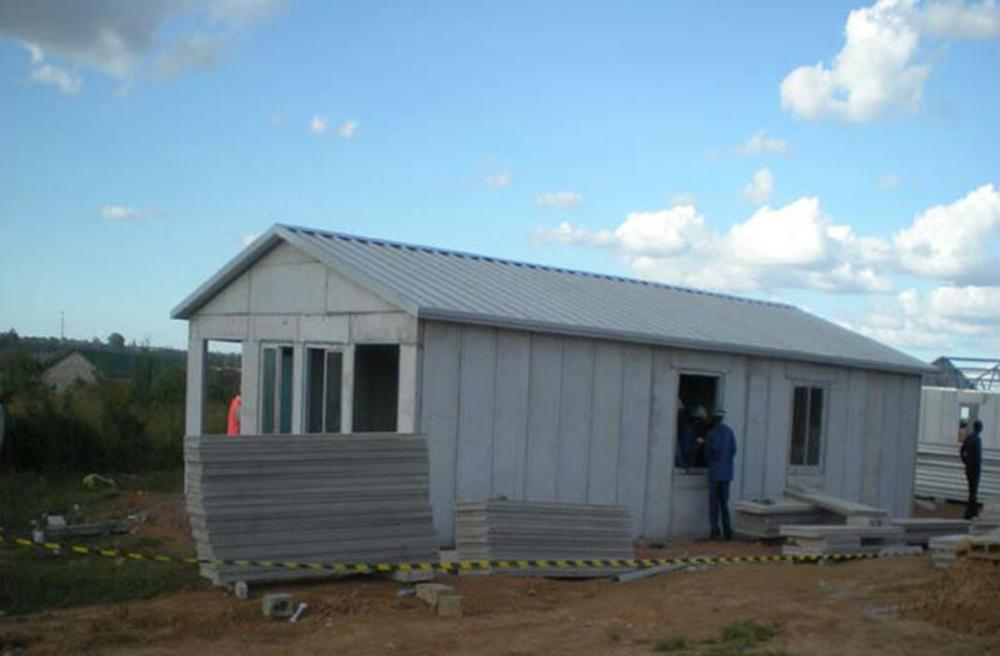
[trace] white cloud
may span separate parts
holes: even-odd
[[[958,0],[945,0],[921,5],[915,0],[878,0],[874,5],[850,11],[844,31],[845,43],[830,65],[821,63],[797,67],[786,76],[780,86],[781,105],[802,120],[831,117],[853,122],[874,120],[893,109],[913,112],[918,108],[931,66],[920,61],[921,36],[949,39],[989,38],[1000,35],[1000,15],[993,0],[968,5]]]
[[[42,52],[63,58],[76,66],[93,68],[118,79],[128,79],[152,65],[154,73],[177,71],[195,65],[208,66],[221,49],[219,44],[276,15],[286,4],[286,0],[143,0],[94,0],[87,2],[66,2],[62,0],[10,0],[0,3],[0,33],[28,47],[39,54],[38,63]]]
[[[133,221],[141,218],[142,214],[131,206],[114,204],[106,204],[101,209],[101,214],[103,218],[115,221]]]
[[[750,183],[744,187],[743,194],[745,199],[755,204],[759,205],[766,204],[770,200],[773,193],[774,182],[773,175],[766,167],[755,172]]]
[[[877,187],[881,190],[888,191],[897,189],[902,185],[903,181],[901,176],[895,173],[889,173],[880,177],[877,183]]]
[[[242,237],[241,242],[244,247],[248,246],[258,239],[260,235],[259,233],[248,233]]]
[[[766,136],[765,130],[760,130],[753,135],[743,144],[736,149],[737,154],[748,156],[766,155],[770,154],[779,155],[784,155],[788,153],[788,147],[785,140],[778,138]]]
[[[328,119],[324,116],[314,115],[309,124],[309,130],[313,133],[319,135],[323,135],[327,133],[329,128]]]
[[[30,75],[31,80],[37,83],[42,84],[52,85],[58,88],[61,93],[68,96],[74,96],[80,93],[82,86],[82,79],[78,76],[56,66],[49,64],[41,64],[32,69]]]
[[[344,139],[349,139],[356,135],[359,125],[358,121],[346,121],[341,124],[338,129],[338,135]]]
[[[484,181],[487,186],[494,189],[498,189],[507,187],[512,184],[513,178],[511,172],[506,170],[496,173],[487,175]]]
[[[535,199],[536,204],[543,207],[571,207],[579,205],[582,201],[582,197],[579,193],[572,191],[560,191],[556,192],[550,192],[538,195]]]
[[[697,197],[694,193],[686,192],[679,192],[672,195],[669,200],[670,207],[681,205],[697,205]]]
[[[900,268],[909,273],[955,282],[1000,284],[1000,260],[990,246],[1000,235],[1000,193],[993,184],[985,184],[953,203],[932,207],[915,217],[910,227],[900,231],[892,237]]]

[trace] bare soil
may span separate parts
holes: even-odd
[[[990,562],[969,562],[948,570],[935,570],[927,557],[906,557],[826,565],[780,564],[722,566],[675,572],[626,584],[603,581],[562,581],[465,575],[438,578],[464,596],[462,619],[440,619],[418,599],[396,595],[403,585],[375,578],[357,578],[255,589],[250,601],[239,601],[222,590],[204,586],[142,602],[82,608],[0,620],[0,642],[25,646],[27,654],[97,653],[106,654],[363,654],[479,654],[513,656],[532,654],[651,654],[658,639],[681,636],[692,643],[717,638],[722,628],[733,621],[749,619],[779,625],[778,636],[760,648],[800,655],[906,654],[963,655],[1000,654],[1000,568]],[[296,600],[309,603],[309,610],[297,625],[265,618],[260,611],[260,593],[279,590],[292,592]]]

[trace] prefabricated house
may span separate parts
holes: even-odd
[[[707,534],[707,484],[702,462],[681,460],[677,451],[678,417],[682,407],[722,408],[739,441],[733,499],[778,497],[788,483],[802,484],[908,516],[912,500],[922,375],[930,369],[911,357],[789,305],[734,297],[614,276],[587,273],[304,228],[276,224],[173,310],[173,317],[189,321],[187,434],[204,433],[204,362],[210,340],[242,343],[242,429],[245,434],[302,434],[329,441],[347,433],[388,432],[425,435],[430,455],[430,496],[437,538],[442,545],[453,544],[455,502],[496,498],[625,504],[631,512],[634,535],[650,539]]]

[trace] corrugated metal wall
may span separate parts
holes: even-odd
[[[678,378],[682,372],[722,375],[727,421],[737,433],[739,448],[733,498],[779,495],[788,480],[819,486],[832,493],[884,507],[901,516],[908,516],[912,494],[920,387],[919,377],[654,347],[614,342],[427,321],[421,323],[422,338],[420,431],[428,436],[431,464],[431,498],[439,541],[451,544],[455,501],[483,500],[500,495],[515,499],[627,504],[633,516],[634,534],[652,538],[707,533],[707,494],[704,474],[687,474],[673,469]],[[790,472],[787,464],[791,416],[791,389],[797,382],[827,387],[823,464],[819,470]]]

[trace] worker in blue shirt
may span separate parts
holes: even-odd
[[[730,484],[733,478],[734,461],[737,450],[735,436],[731,428],[723,422],[725,412],[720,409],[715,412],[713,425],[707,434],[706,445],[706,456],[708,468],[711,538],[716,539],[720,537],[720,517],[722,533],[726,540],[732,540],[732,531],[728,506]]]

